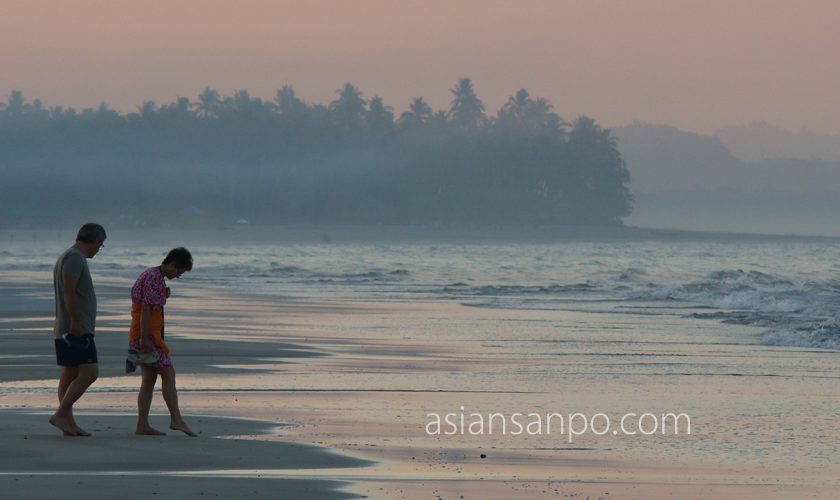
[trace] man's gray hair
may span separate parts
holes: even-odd
[[[106,238],[106,233],[104,227],[95,223],[87,223],[80,228],[77,234],[76,241],[87,243],[104,242]]]

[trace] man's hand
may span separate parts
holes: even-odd
[[[80,327],[79,323],[71,321],[69,331],[70,335],[76,336],[77,337],[81,337],[83,334]]]

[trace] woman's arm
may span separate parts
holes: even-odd
[[[151,306],[147,304],[142,304],[141,308],[140,323],[141,336],[140,337],[140,345],[147,348],[151,349],[152,345],[151,338],[149,332],[149,325],[151,314]]]

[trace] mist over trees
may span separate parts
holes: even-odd
[[[819,159],[829,162],[840,163],[840,136],[835,136],[818,133],[805,129],[794,132],[777,126],[765,123],[752,123],[741,125],[729,126],[717,130],[715,134],[730,151],[737,157],[743,160],[753,162],[771,159],[789,159],[796,158]]]
[[[814,157],[815,150],[802,149],[803,157],[792,157],[796,150],[790,148],[788,157],[767,158],[755,161],[747,161],[734,155],[720,138],[681,130],[665,125],[636,123],[611,130],[618,139],[622,154],[633,174],[634,212],[628,222],[635,225],[703,230],[748,232],[774,234],[840,235],[840,162]]]
[[[341,87],[329,104],[303,102],[290,85],[280,88],[270,102],[241,90],[225,97],[209,87],[192,100],[184,96],[164,105],[146,101],[134,112],[122,114],[104,105],[79,111],[26,100],[17,90],[0,107],[0,225],[63,223],[85,216],[113,224],[216,223],[245,218],[253,223],[472,224],[615,224],[631,212],[632,198],[628,190],[629,174],[612,135],[586,115],[568,123],[555,113],[549,102],[520,89],[493,115],[488,115],[469,78],[463,78],[451,89],[452,101],[448,110],[433,110],[421,96],[411,100],[405,112],[397,113],[378,96],[368,97],[350,82]]]

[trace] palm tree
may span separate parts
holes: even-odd
[[[385,105],[382,98],[378,96],[374,96],[369,103],[369,109],[366,115],[366,120],[369,130],[377,134],[383,134],[391,131],[394,126],[394,115],[390,106]]]
[[[218,92],[208,87],[206,87],[198,97],[198,102],[193,104],[194,109],[198,112],[198,116],[204,119],[217,116],[221,105],[221,100]]]
[[[76,114],[75,108],[64,108],[60,106],[56,106],[49,109],[49,113],[50,119],[57,121],[67,119],[73,119]],[[2,109],[2,103],[0,103],[0,109]]]
[[[507,128],[511,127],[531,131],[546,130],[563,135],[567,124],[557,114],[552,111],[552,105],[544,98],[532,99],[526,89],[520,89],[514,96],[510,96],[508,100],[498,113],[496,125]]]
[[[608,129],[603,129],[596,124],[595,120],[587,116],[581,116],[573,122],[569,134],[568,147],[571,157],[574,174],[583,189],[578,194],[583,196],[588,200],[596,200],[597,204],[593,205],[592,212],[614,220],[631,212],[633,198],[626,185],[630,180],[629,172],[617,146],[617,140]]]
[[[124,117],[117,111],[110,108],[103,102],[96,108],[87,108],[83,109],[80,115],[81,122],[86,126],[99,127],[105,128],[112,127],[124,120]]]
[[[359,129],[364,119],[366,111],[366,102],[362,97],[362,92],[356,87],[350,83],[346,83],[342,88],[337,91],[339,97],[330,104],[330,110],[333,116],[334,122],[342,132],[347,132]]]
[[[27,103],[21,91],[17,90],[13,90],[10,95],[4,108],[4,112],[10,116],[18,116],[30,110],[31,105]]]
[[[234,116],[247,121],[251,121],[253,126],[256,121],[263,121],[267,118],[273,115],[270,103],[264,103],[260,97],[252,98],[247,90],[235,90],[233,96],[225,97],[220,108],[220,112],[230,113]]]
[[[157,107],[154,101],[146,100],[138,109],[140,118],[143,120],[151,120],[154,116],[157,111]]]
[[[449,113],[452,123],[462,130],[472,130],[479,129],[487,124],[487,118],[484,112],[485,108],[483,103],[477,96],[474,90],[470,78],[461,78],[456,86],[451,91],[454,97],[452,101]]]
[[[277,91],[274,102],[277,110],[280,114],[293,119],[301,117],[306,112],[307,108],[306,103],[297,97],[294,88],[290,85],[285,85]]]
[[[195,107],[187,97],[177,97],[175,102],[163,106],[159,111],[162,114],[169,120],[181,123],[185,120],[192,118],[194,116],[190,110]]]
[[[409,107],[409,111],[403,112],[399,119],[399,122],[401,126],[407,129],[412,129],[417,128],[429,122],[432,116],[433,112],[432,108],[424,101],[423,97],[416,97],[411,103]]]
[[[521,89],[514,95],[509,97],[507,101],[500,110],[497,116],[497,123],[506,125],[520,127],[524,126],[527,120],[529,109],[533,102],[527,90]]]
[[[570,125],[553,111],[553,107],[545,98],[538,98],[532,101],[529,107],[528,121],[539,127],[553,131],[561,135],[566,135],[566,128]]]

